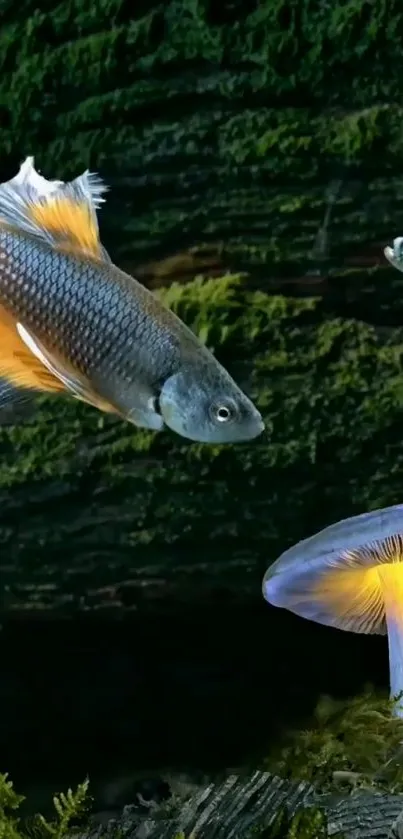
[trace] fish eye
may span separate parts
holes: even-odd
[[[221,423],[226,423],[234,419],[236,411],[234,406],[227,404],[222,403],[213,405],[212,410],[212,415],[215,421]]]

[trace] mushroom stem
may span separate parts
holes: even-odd
[[[390,678],[390,694],[392,699],[398,697],[394,705],[394,715],[403,718],[403,563],[392,563],[378,566],[379,579],[383,591],[388,638]]]

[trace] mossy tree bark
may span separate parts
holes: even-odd
[[[332,839],[401,839],[401,816],[403,796],[387,794],[381,796],[375,792],[359,792],[355,795],[333,796],[326,798],[317,794],[310,785],[280,778],[266,773],[256,772],[250,777],[229,776],[222,784],[213,784],[192,796],[182,807],[172,808],[168,816],[157,809],[148,819],[140,818],[128,808],[126,814],[119,820],[110,824],[105,836],[112,836],[116,828],[129,830],[134,837],[141,837],[146,829],[151,839],[172,839],[179,835],[196,835],[206,839],[210,839],[218,834],[223,837],[259,835],[272,839]],[[96,828],[79,835],[78,839],[97,839],[100,830]]]
[[[66,177],[89,165],[101,171],[113,185],[109,208],[102,214],[104,235],[115,255],[138,263],[200,243],[225,250],[225,258],[275,281],[280,276],[296,277],[306,272],[315,238],[323,226],[329,201],[334,201],[329,254],[337,263],[393,232],[400,206],[402,158],[400,40],[403,13],[397,2],[372,5],[360,0],[337,4],[275,0],[261,0],[246,4],[238,0],[216,4],[208,0],[172,0],[168,3],[103,0],[66,4],[48,0],[38,10],[33,0],[24,0],[23,5],[3,2],[1,34],[1,173],[7,177],[25,154],[34,153],[45,173]]]
[[[169,280],[183,269],[189,274],[200,268],[248,270],[250,277],[242,284],[219,280],[167,292],[168,299],[255,395],[265,415],[269,432],[254,445],[222,449],[193,446],[166,435],[152,437],[66,402],[46,403],[35,421],[0,431],[3,608],[122,606],[169,596],[258,591],[263,568],[288,544],[339,517],[401,500],[402,286],[399,274],[382,265],[382,243],[398,232],[402,175],[400,32],[403,13],[397,3],[301,4],[297,0],[251,3],[186,0],[162,3],[103,0],[67,4],[46,0],[38,11],[33,0],[21,4],[3,2],[0,35],[1,177],[9,178],[25,155],[32,153],[46,176],[66,178],[88,166],[101,172],[113,188],[100,220],[105,244],[119,264],[141,265],[140,276]],[[274,289],[293,293],[303,277],[306,291],[327,292],[324,301],[269,296]],[[181,251],[171,262],[156,262]],[[197,254],[182,255],[191,246]]]
[[[267,432],[253,445],[214,447],[190,444],[168,433],[154,436],[66,401],[47,403],[33,421],[1,429],[0,450],[2,581],[6,584],[5,605],[96,605],[100,600],[114,608],[124,602],[136,605],[150,594],[155,601],[172,594],[199,598],[226,590],[243,597],[249,592],[259,593],[263,569],[289,544],[338,518],[399,501],[403,460],[401,439],[403,330],[399,327],[386,331],[352,320],[329,317],[320,300],[293,300],[249,291],[238,277],[170,288],[164,297],[213,348],[258,401],[267,421]]]

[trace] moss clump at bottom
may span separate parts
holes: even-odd
[[[336,701],[327,696],[321,698],[316,708],[312,725],[305,730],[286,733],[264,763],[264,769],[284,777],[297,778],[313,783],[317,789],[334,791],[335,787],[351,786],[382,787],[386,778],[388,793],[403,792],[403,768],[400,760],[394,760],[394,755],[398,755],[403,739],[403,721],[391,715],[392,704],[390,700],[377,697],[368,688],[362,695],[346,701]]]
[[[74,792],[70,789],[66,793],[61,793],[52,797],[55,810],[55,817],[50,821],[46,820],[42,815],[38,814],[24,826],[21,820],[16,814],[25,797],[16,793],[11,782],[6,774],[0,774],[0,839],[40,839],[50,839],[62,839],[70,833],[73,825],[78,819],[82,819],[86,814],[90,800],[88,793],[88,780],[80,784]]]

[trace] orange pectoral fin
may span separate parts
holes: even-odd
[[[17,332],[16,323],[3,307],[0,307],[0,377],[5,379],[16,388],[32,389],[44,392],[67,392],[64,384],[47,370],[40,362],[27,348]]]
[[[49,363],[48,354],[44,355],[44,362],[32,351],[20,335],[18,329],[20,325],[12,318],[4,308],[0,306],[0,379],[5,380],[16,389],[35,390],[39,392],[69,395],[94,407],[106,413],[119,413],[115,407],[92,390],[90,383],[79,377],[74,381],[74,373],[70,373],[70,367],[56,358],[53,363]]]

